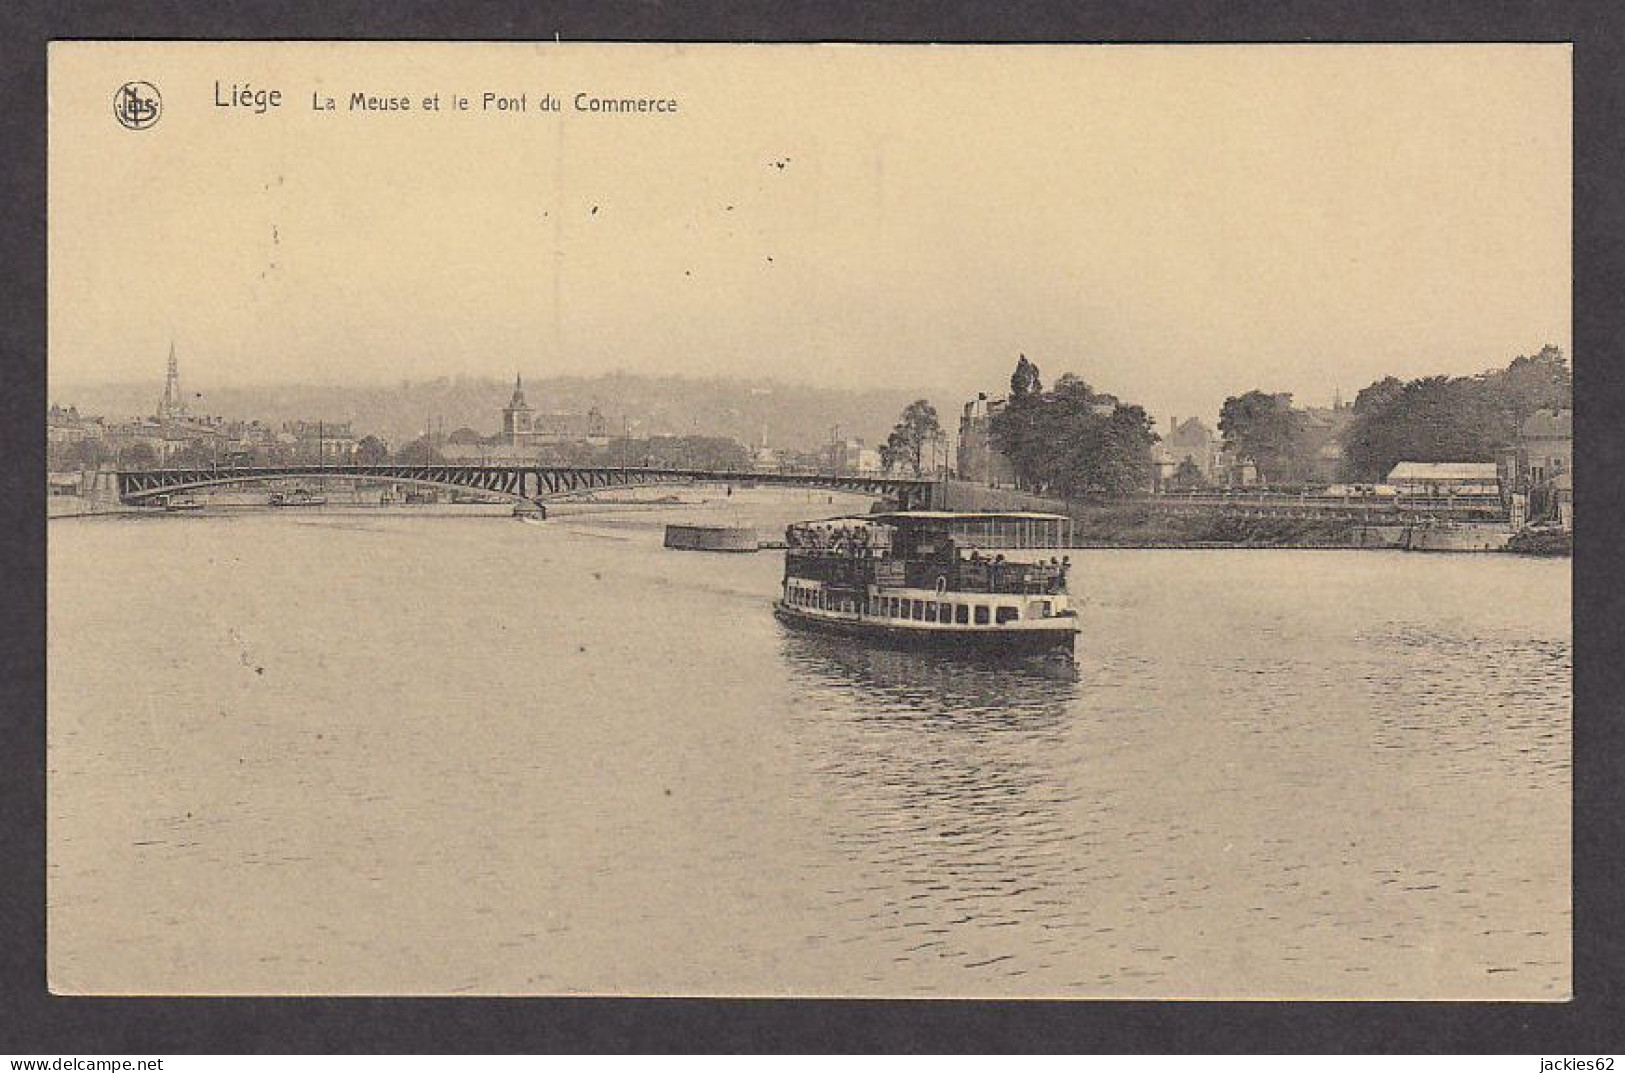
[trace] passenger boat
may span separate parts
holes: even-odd
[[[172,494],[164,497],[161,502],[164,510],[171,512],[176,512],[202,509],[205,505],[197,496],[186,494]]]
[[[267,505],[273,507],[301,507],[326,505],[327,497],[303,488],[299,488],[289,492],[272,492],[267,499]]]
[[[1038,555],[1037,561],[1007,561],[1002,553],[982,552],[975,534],[992,534],[1009,550],[1017,533],[1026,539],[1023,550],[1059,548],[1066,519],[1055,515],[935,512],[885,512],[788,526],[781,598],[774,602],[775,616],[791,627],[834,633],[890,645],[939,649],[963,654],[1022,655],[1072,651],[1079,628],[1067,591],[1068,558]]]

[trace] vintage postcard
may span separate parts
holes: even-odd
[[[976,46],[71,42],[49,55],[48,963],[50,988],[67,995],[579,995],[1032,998],[1547,1000],[1571,997],[1571,50],[1561,45]]]

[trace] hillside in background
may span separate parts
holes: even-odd
[[[716,378],[658,377],[613,373],[595,377],[559,377],[525,381],[526,400],[538,412],[584,412],[595,405],[604,415],[612,436],[629,426],[634,435],[725,435],[754,446],[765,436],[771,446],[810,449],[830,442],[835,425],[842,437],[860,436],[871,444],[881,443],[914,393],[896,390],[835,390],[779,382]],[[356,435],[379,434],[398,446],[441,424],[447,433],[465,425],[487,435],[500,430],[501,410],[511,396],[512,382],[470,377],[450,377],[385,385],[220,386],[189,380],[183,363],[180,382],[193,410],[230,419],[256,419],[277,425],[292,420],[350,422]],[[95,385],[51,384],[49,401],[117,421],[153,412],[163,390],[161,377],[148,382]],[[933,399],[947,424],[959,400]]]

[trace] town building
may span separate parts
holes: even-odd
[[[877,475],[884,471],[879,451],[867,445],[862,437],[850,437],[832,443],[826,450],[826,464],[833,472],[866,475]],[[925,468],[922,454],[922,470]]]
[[[1520,429],[1518,448],[1520,475],[1531,489],[1573,470],[1573,448],[1572,409],[1557,410],[1537,410],[1524,420]]]
[[[347,421],[339,422],[298,420],[284,423],[281,431],[286,436],[277,438],[290,446],[296,459],[300,461],[346,461],[354,455],[358,441],[351,429],[351,423]]]
[[[1226,448],[1220,450],[1216,467],[1216,482],[1227,488],[1244,488],[1260,483],[1260,475],[1255,461],[1235,450]]]
[[[507,406],[502,411],[502,438],[507,446],[524,449],[585,443],[601,447],[609,442],[607,423],[601,412],[596,407],[583,414],[562,412],[540,413],[528,404],[523,390],[521,377],[516,375],[514,391]]]
[[[1574,508],[1573,475],[1571,471],[1559,475],[1550,481],[1550,496],[1545,505],[1549,516],[1558,521],[1563,529],[1572,531],[1574,522]]]
[[[158,464],[196,464],[218,461],[227,444],[226,423],[222,419],[192,412],[180,387],[175,347],[171,344],[168,360],[164,390],[152,416],[138,418],[109,426],[105,432],[108,449],[123,463],[131,459],[149,459]]]
[[[1344,403],[1339,392],[1331,407],[1308,407],[1294,411],[1296,441],[1294,448],[1299,472],[1303,480],[1313,483],[1329,483],[1339,480],[1343,475],[1345,453],[1343,446],[1344,435],[1353,417],[1352,403]]]
[[[1215,481],[1221,466],[1222,442],[1199,418],[1192,417],[1182,422],[1175,418],[1170,418],[1168,434],[1151,449],[1158,487],[1165,487],[1176,478],[1182,466],[1188,461],[1194,468],[1201,484],[1210,484]]]
[[[47,442],[51,445],[63,445],[103,440],[106,435],[106,425],[101,417],[82,417],[75,406],[63,407],[53,404],[47,412]]]
[[[993,445],[991,430],[992,419],[1007,405],[1007,400],[992,400],[984,393],[979,393],[977,397],[964,405],[959,428],[956,468],[959,479],[989,486],[1007,486],[1016,484],[1014,469],[1009,460]]]
[[[157,464],[200,463],[217,460],[227,440],[219,424],[206,418],[166,419],[152,417],[139,418],[112,426],[107,435],[108,446],[122,462],[132,454],[149,454]]]
[[[1571,409],[1542,409],[1530,414],[1522,423],[1513,461],[1517,469],[1517,490],[1527,494],[1529,517],[1534,520],[1558,519],[1567,528],[1572,528],[1573,504],[1573,438]]]

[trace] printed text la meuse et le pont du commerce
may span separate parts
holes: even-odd
[[[584,91],[562,97],[549,93],[505,94],[487,91],[472,95],[438,92],[421,96],[406,94],[376,94],[359,91],[336,95],[312,90],[309,107],[315,112],[413,112],[558,113],[568,110],[592,114],[671,114],[679,111],[679,100],[673,97],[625,97],[603,96]],[[286,97],[281,89],[256,86],[249,82],[214,83],[214,106],[261,116],[284,107]]]

